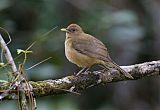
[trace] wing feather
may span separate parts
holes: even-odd
[[[72,45],[74,49],[81,53],[93,58],[95,58],[101,60],[108,61],[110,59],[109,55],[107,51],[107,49],[103,43],[99,40],[93,37],[88,35],[87,33],[86,36],[84,38],[78,39],[77,38],[74,40]]]

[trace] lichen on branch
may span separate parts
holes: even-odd
[[[119,71],[112,70],[108,71],[104,70],[97,70],[99,71],[95,71],[91,72],[89,71],[81,74],[77,76],[75,75],[68,76],[58,79],[52,80],[48,80],[33,82],[35,81],[29,81],[33,88],[33,92],[35,96],[40,96],[53,95],[71,93],[79,93],[90,87],[98,85],[110,83],[114,82],[130,80],[123,75],[118,72]],[[149,62],[138,64],[127,66],[121,66],[124,70],[131,74],[134,78],[133,80],[135,80],[147,77],[160,75],[160,61],[151,61],[153,62]],[[1,92],[3,89],[8,87],[6,85],[2,86],[0,88]]]

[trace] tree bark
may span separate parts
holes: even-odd
[[[48,80],[33,82],[35,81],[29,81],[33,88],[33,92],[36,97],[40,96],[55,95],[60,94],[73,93],[78,94],[86,89],[90,87],[96,86],[101,84],[105,84],[114,82],[130,80],[132,79],[129,79],[117,71],[113,69],[109,71],[105,70],[100,70],[91,72],[89,71],[81,74],[77,76],[75,75],[68,76],[58,79],[52,80]],[[123,69],[132,75],[135,78],[131,80],[135,80],[140,79],[147,77],[160,75],[160,59],[159,61],[155,61],[138,64],[127,66],[121,66],[122,70]],[[6,82],[0,82],[0,92],[9,89],[9,86],[6,85]],[[12,97],[13,93],[15,94],[16,90],[12,91],[11,92],[10,96],[9,96],[4,99],[16,99],[16,97]]]

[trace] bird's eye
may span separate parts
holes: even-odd
[[[75,32],[77,30],[75,29],[71,29],[71,32]]]

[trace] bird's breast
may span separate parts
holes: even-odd
[[[72,41],[73,43],[72,39],[66,39],[65,42],[65,54],[68,60],[73,63],[80,67],[90,67],[96,63],[96,60],[94,58],[88,57],[88,56],[81,53],[80,53],[72,47]]]

